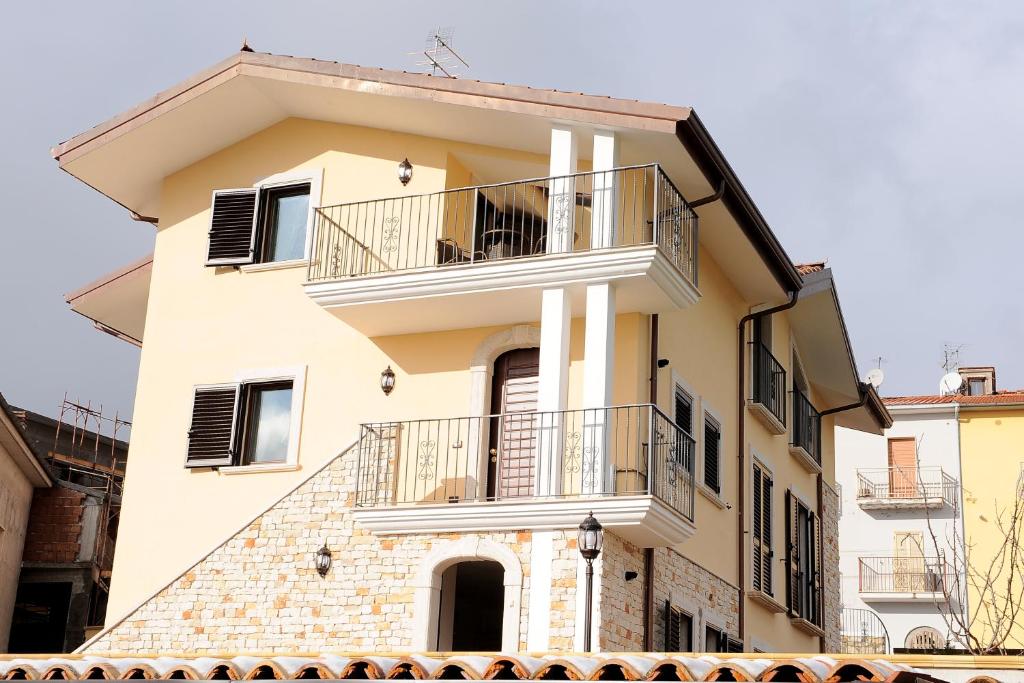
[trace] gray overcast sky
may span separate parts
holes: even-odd
[[[1001,387],[1024,387],[1021,188],[1024,153],[1024,3],[919,1],[791,2],[426,2],[130,2],[29,2],[10,7],[0,28],[3,150],[0,171],[0,285],[5,309],[0,326],[0,390],[13,403],[53,415],[64,392],[131,413],[139,353],[68,310],[61,295],[151,250],[153,229],[131,221],[124,210],[56,169],[49,148],[236,51],[244,35],[257,50],[393,68],[415,69],[407,52],[419,48],[432,24],[455,26],[455,44],[473,65],[468,77],[695,106],[795,262],[827,258],[833,267],[862,373],[881,355],[886,358],[884,394],[935,392],[945,343],[963,344],[962,364],[995,364]]]

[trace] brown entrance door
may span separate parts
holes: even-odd
[[[520,497],[533,495],[537,429],[537,399],[539,368],[539,348],[509,350],[495,361],[492,388],[491,413],[498,416],[491,420],[490,431],[488,477],[488,498]]]

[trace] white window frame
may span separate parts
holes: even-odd
[[[291,418],[286,459],[282,462],[227,466],[216,469],[220,474],[231,475],[264,472],[272,472],[291,471],[299,469],[298,458],[300,441],[306,372],[307,366],[306,365],[282,368],[244,370],[236,374],[234,382],[240,384],[255,384],[286,381],[292,381]]]
[[[307,265],[311,256],[315,212],[322,206],[322,190],[324,170],[321,166],[317,168],[303,168],[272,175],[258,181],[252,185],[260,192],[257,201],[257,221],[261,206],[262,190],[271,188],[289,186],[308,182],[310,186],[309,203],[306,227],[304,254],[302,258],[262,263],[243,264],[239,268],[244,272],[257,272],[290,268]],[[257,225],[256,230],[262,229],[262,225]]]

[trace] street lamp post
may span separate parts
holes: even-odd
[[[578,548],[581,555],[587,564],[586,571],[586,590],[585,599],[586,609],[584,625],[584,651],[589,652],[591,648],[592,599],[593,578],[593,562],[600,554],[603,543],[603,529],[600,523],[596,520],[591,511],[579,526],[578,537]]]

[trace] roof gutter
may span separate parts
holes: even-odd
[[[738,529],[737,533],[738,563],[737,567],[738,613],[738,635],[741,642],[746,646],[745,619],[745,576],[746,572],[745,513],[745,483],[746,461],[745,435],[746,399],[745,362],[745,330],[748,322],[795,307],[799,299],[799,286],[789,291],[789,300],[784,304],[745,315],[738,323],[738,361],[737,372],[738,380],[737,403],[737,458],[738,464],[737,489]]]
[[[766,263],[780,286],[787,292],[801,289],[803,281],[801,276],[731,167],[703,124],[695,111],[691,110],[686,118],[678,121],[676,127],[676,135],[711,186],[719,188],[712,197],[720,199]],[[709,197],[708,202],[715,200]]]
[[[870,405],[870,411],[884,430],[892,426],[892,417],[877,393],[873,385],[861,381],[857,386],[861,396],[857,402],[825,410],[819,413],[821,417],[864,407]]]

